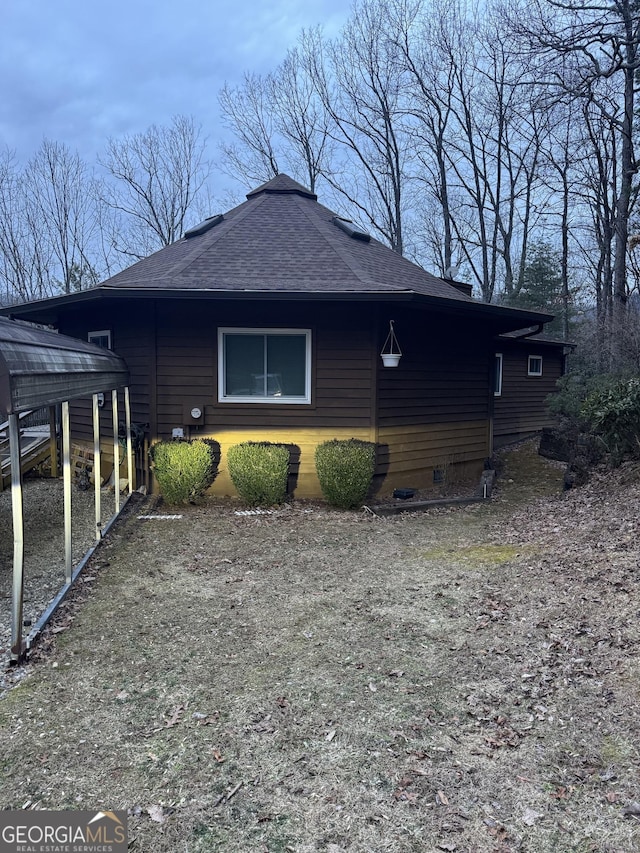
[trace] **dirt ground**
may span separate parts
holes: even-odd
[[[24,597],[23,616],[26,623],[24,630],[26,636],[47,606],[65,583],[64,538],[64,509],[62,481],[45,478],[25,478],[23,490],[24,533]],[[3,685],[2,670],[10,658],[11,634],[11,605],[13,566],[13,534],[11,489],[0,492],[0,693]],[[72,493],[72,566],[77,565],[82,557],[95,542],[95,506],[93,489],[82,491],[74,487]],[[114,493],[104,490],[101,502],[101,521],[105,525],[115,512]]]
[[[0,809],[128,809],[130,848],[145,853],[287,853],[427,853],[452,850],[456,853],[629,853],[640,849],[639,660],[640,470],[636,464],[597,472],[587,486],[562,495],[562,469],[539,458],[529,443],[508,454],[493,500],[487,503],[379,519],[366,512],[339,512],[302,501],[268,515],[236,515],[231,505],[213,502],[179,511],[181,518],[139,519],[135,512],[115,527],[88,567],[87,581],[59,617],[17,685],[0,700]]]

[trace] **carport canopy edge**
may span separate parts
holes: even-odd
[[[53,405],[97,393],[122,388],[129,384],[129,371],[123,359],[110,350],[25,323],[0,317],[0,412],[7,415]]]

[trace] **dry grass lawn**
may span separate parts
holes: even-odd
[[[640,475],[636,466],[599,474],[585,488],[561,495],[561,471],[524,446],[510,456],[491,503],[378,519],[365,512],[341,513],[313,504],[297,504],[270,515],[239,515],[220,502],[185,509],[180,520],[141,520],[131,513],[96,554],[81,592],[62,612],[27,674],[0,702],[0,808],[128,809],[130,848],[143,853],[286,853],[429,853],[433,852],[623,853],[640,850],[639,676],[640,604],[638,585]]]

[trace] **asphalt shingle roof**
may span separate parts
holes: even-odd
[[[367,242],[350,236],[334,224],[335,213],[318,203],[315,195],[288,176],[281,174],[249,193],[246,202],[226,213],[221,222],[198,236],[181,239],[106,280],[99,288],[179,290],[238,291],[314,294],[349,293],[389,294],[407,292],[463,302],[474,301],[445,281],[432,275],[373,238]]]
[[[336,214],[319,203],[313,193],[286,175],[281,174],[249,193],[246,201],[223,215],[212,217],[207,228],[196,226],[193,232],[90,289],[0,309],[2,314],[42,323],[59,324],[61,313],[80,303],[97,300],[153,298],[225,298],[381,301],[412,301],[449,314],[487,321],[493,334],[545,324],[553,315],[478,302],[448,281],[432,275],[375,239],[358,239],[335,225]]]

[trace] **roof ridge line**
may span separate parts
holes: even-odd
[[[172,266],[162,278],[170,278],[181,272],[214,244],[231,229],[233,223],[241,222],[255,206],[263,203],[265,196],[257,196],[242,203],[225,214],[219,225],[204,234],[200,235],[204,239],[193,246],[192,251],[188,252],[180,261]],[[231,218],[227,218],[227,214],[239,209],[245,206],[245,210],[235,215]],[[179,242],[186,240],[183,236]]]
[[[368,276],[363,276],[361,268],[353,263],[351,256],[343,247],[342,241],[338,239],[334,240],[334,235],[328,231],[325,235],[323,230],[318,227],[318,223],[315,218],[310,215],[310,211],[315,208],[308,208],[296,200],[296,202],[304,213],[306,217],[314,226],[320,237],[331,247],[359,281],[364,284],[375,286],[375,282]],[[332,217],[340,215],[330,209],[317,202],[318,207],[329,213]],[[330,223],[332,229],[336,230],[336,238],[339,236],[338,232],[333,223]],[[371,240],[376,240],[372,235]],[[370,245],[369,241],[366,245]]]

